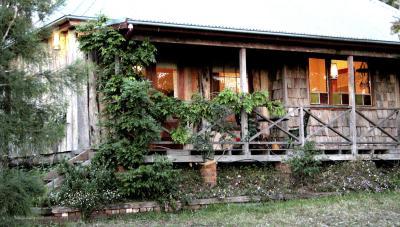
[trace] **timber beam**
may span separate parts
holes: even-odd
[[[362,57],[389,58],[396,59],[400,58],[400,45],[396,44],[377,43],[355,40],[332,40],[320,38],[306,38],[285,36],[277,34],[275,35],[267,35],[240,33],[212,31],[189,29],[182,29],[152,26],[135,25],[133,32],[127,32],[127,38],[138,40],[148,40],[154,43],[162,43],[192,45],[254,49],[294,52],[323,54],[334,55]]]

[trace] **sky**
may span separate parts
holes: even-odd
[[[123,19],[128,18],[143,21],[150,21],[218,27],[276,32],[281,33],[290,33],[334,37],[378,40],[399,42],[399,36],[391,33],[391,23],[400,17],[399,11],[377,0],[255,0],[203,0],[199,1],[181,0],[67,0],[64,6],[57,10],[46,22],[52,21],[64,15],[93,16],[103,14],[113,19]]]

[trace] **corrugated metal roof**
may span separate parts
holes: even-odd
[[[399,36],[391,31],[392,23],[400,17],[400,11],[377,0],[254,0],[241,1],[231,0],[205,0],[199,1],[177,0],[112,0],[67,0],[65,4],[51,16],[47,22],[51,22],[65,15],[84,17],[94,17],[100,14],[104,14],[110,18],[124,20],[129,17],[131,23],[150,24],[162,26],[189,27],[189,28],[254,33],[312,37],[317,38],[353,40],[390,43],[400,44]]]

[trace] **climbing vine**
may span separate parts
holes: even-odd
[[[172,117],[179,119],[179,125],[171,134],[173,140],[180,144],[193,143],[194,149],[205,151],[207,155],[212,153],[211,137],[218,133],[229,133],[233,128],[224,122],[226,117],[230,115],[238,115],[243,110],[250,114],[256,107],[265,106],[275,115],[282,115],[284,111],[281,104],[270,100],[266,92],[257,92],[250,94],[236,93],[230,90],[225,90],[211,100],[207,100],[198,94],[193,95],[191,102],[184,102],[172,97],[167,96],[153,88],[150,81],[145,78],[141,69],[155,63],[156,48],[147,41],[137,41],[126,39],[121,32],[107,25],[107,18],[101,16],[98,20],[86,23],[78,27],[80,48],[84,52],[90,54],[94,53],[98,70],[97,88],[101,95],[101,101],[104,106],[102,123],[107,135],[104,142],[99,146],[99,150],[92,162],[93,168],[105,168],[111,171],[123,168],[124,172],[115,174],[115,180],[119,185],[119,192],[127,198],[143,198],[149,196],[148,189],[152,188],[151,194],[160,198],[169,196],[177,175],[171,163],[161,159],[150,165],[144,164],[144,158],[150,143],[159,140],[162,129],[162,124],[167,118]],[[201,130],[206,122],[210,126],[205,130]],[[190,132],[189,127],[204,132],[197,133],[194,129]],[[155,187],[155,181],[164,187]]]
[[[106,119],[102,123],[106,129],[108,137],[105,143],[100,146],[100,154],[111,156],[103,160],[107,162],[107,166],[112,167],[119,165],[127,169],[134,169],[143,163],[143,157],[150,142],[158,139],[160,134],[161,128],[158,122],[162,117],[155,109],[151,94],[157,93],[151,86],[151,82],[144,80],[143,72],[135,69],[145,67],[152,63],[155,63],[155,58],[156,48],[147,41],[139,42],[128,40],[117,30],[107,25],[107,18],[102,16],[96,21],[90,22],[78,27],[80,48],[85,52],[91,54],[95,52],[97,56],[98,72],[98,90],[102,95],[102,102],[105,107],[103,114]],[[99,162],[104,159],[99,157],[95,160]]]

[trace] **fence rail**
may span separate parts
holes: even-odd
[[[292,149],[296,146],[301,146],[308,142],[313,142],[322,149],[335,149],[334,146],[338,149],[351,149],[346,147],[357,145],[358,149],[366,149],[370,148],[377,149],[388,147],[397,148],[400,144],[399,134],[400,130],[399,128],[400,108],[360,107],[355,108],[356,121],[354,125],[358,134],[355,137],[351,135],[351,107],[345,106],[287,106],[287,113],[281,117],[271,117],[259,110],[256,110],[248,116],[249,120],[253,120],[256,124],[256,129],[247,134],[236,138],[232,138],[232,141],[212,141],[213,146],[227,147],[228,150],[241,150],[245,153],[244,147],[248,147],[250,151]],[[177,147],[171,148],[172,145],[179,146],[170,140],[168,141],[160,141],[152,143],[153,149],[177,149]],[[188,144],[178,149],[187,150],[193,150],[192,145]],[[171,129],[164,128],[164,130],[168,135]],[[241,133],[238,130],[230,135]]]

